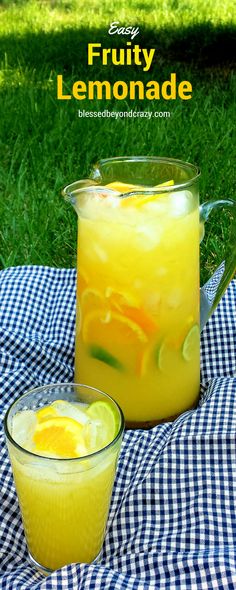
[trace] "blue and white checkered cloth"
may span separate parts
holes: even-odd
[[[228,288],[223,299],[202,333],[202,395],[197,409],[186,412],[173,422],[160,425],[148,431],[127,431],[124,437],[110,511],[106,536],[99,564],[72,564],[55,572],[47,578],[34,570],[27,559],[27,551],[17,499],[3,434],[1,440],[1,536],[0,540],[1,562],[1,576],[0,587],[5,590],[48,589],[177,590],[200,590],[223,589],[235,590],[236,586],[236,313],[236,280]],[[0,386],[2,415],[14,399],[31,387],[59,381],[73,381],[73,363],[75,312],[75,271],[32,266],[6,269],[0,273]]]

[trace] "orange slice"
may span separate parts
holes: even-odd
[[[151,334],[155,332],[157,328],[156,324],[152,317],[140,306],[140,302],[136,296],[129,292],[122,291],[113,289],[112,287],[107,287],[104,297],[98,289],[87,287],[82,293],[80,297],[80,307],[83,315],[93,311],[100,310],[100,313],[106,312],[108,318],[111,311],[118,312],[129,320],[134,321],[142,330],[148,334]],[[123,321],[127,323],[125,319]]]
[[[137,371],[137,360],[140,356],[141,352],[148,342],[148,337],[142,328],[135,322],[129,318],[113,311],[108,314],[103,314],[97,310],[87,314],[84,320],[82,330],[82,334],[84,342],[89,345],[90,350],[91,346],[103,351],[113,359],[118,359],[117,367],[113,366],[113,368],[119,368],[119,365],[133,372]],[[102,362],[102,355],[97,362]]]
[[[93,311],[87,315],[84,321],[83,332],[83,337],[85,342],[90,342],[90,336],[96,336],[96,329],[94,330],[96,327],[98,330],[98,335],[101,328],[109,326],[116,329],[117,335],[119,340],[123,341],[123,333],[131,334],[137,340],[143,343],[147,343],[147,336],[137,323],[122,315],[112,311],[110,313],[108,318],[107,315],[103,315],[98,311]]]
[[[109,286],[110,287],[107,287],[105,292],[105,296],[108,300],[111,307],[115,308],[116,311],[123,312],[124,307],[129,306],[133,308],[139,308],[140,304],[139,300],[138,300],[137,296],[127,291],[123,291]]]
[[[108,298],[111,307],[139,325],[148,335],[155,332],[157,328],[156,324],[149,314],[140,306],[140,302],[137,296],[129,292],[116,291],[115,289],[108,287],[106,291],[106,295]]]
[[[138,367],[138,373],[140,377],[142,377],[146,375],[146,374],[150,369],[150,361],[152,357],[153,351],[153,344],[151,344],[143,350],[143,351],[139,358]]]
[[[62,458],[74,458],[79,456],[77,446],[79,446],[81,442],[81,436],[82,426],[74,419],[67,417],[57,417],[45,420],[42,422],[37,424],[35,430],[33,438],[36,451],[49,454],[52,456],[58,456]]]
[[[146,311],[142,308],[137,309],[137,308],[128,307],[124,307],[123,309],[123,313],[124,313],[126,317],[133,321],[137,324],[143,329],[145,333],[149,335],[154,334],[157,330],[157,326],[155,322],[150,315],[148,315]]]

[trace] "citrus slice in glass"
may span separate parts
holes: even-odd
[[[198,352],[200,344],[200,332],[198,324],[195,324],[189,331],[184,341],[182,349],[182,354],[184,359],[188,362],[194,359],[196,355]]]
[[[58,413],[55,407],[52,406],[54,405],[47,405],[49,406],[45,406],[36,411],[36,413],[37,421],[40,423],[51,418],[58,416]]]
[[[127,317],[113,311],[107,314],[103,314],[98,310],[88,313],[84,319],[82,332],[83,340],[91,351],[91,346],[104,350],[121,364],[119,365],[136,373],[137,358],[140,354],[140,352],[147,343],[148,339],[146,334],[142,328],[135,322]],[[101,358],[100,360],[106,362],[106,360]]]
[[[141,307],[139,309],[127,306],[123,308],[123,314],[128,318],[137,324],[145,333],[146,334],[151,335],[157,332],[157,325],[153,318],[152,319],[151,315],[146,312],[146,310]]]
[[[152,370],[156,368],[156,366],[153,359],[153,343],[152,343],[144,349],[141,354],[139,359],[138,368],[138,372],[140,377],[144,377],[150,370],[150,367]]]
[[[87,427],[87,432],[85,435],[85,440],[88,448],[92,449],[98,449],[102,448],[110,443],[114,439],[118,432],[119,428],[119,419],[116,411],[110,403],[102,400],[98,400],[90,404],[90,405],[87,409],[87,413],[91,421]]]
[[[154,355],[157,367],[162,371],[167,373],[173,370],[173,366],[178,358],[179,354],[179,350],[175,350],[177,349],[167,340],[163,340],[163,341],[154,351]]]
[[[78,279],[77,284],[78,292],[80,293],[85,289],[89,282],[88,276],[86,272],[82,266],[80,265],[79,264],[78,273]]]
[[[117,181],[116,181],[106,185],[106,187],[110,189],[120,193],[123,194],[134,191],[143,189],[145,187],[143,186],[130,184]]]
[[[147,334],[155,332],[157,328],[156,324],[151,316],[146,311],[141,305],[140,300],[137,295],[127,291],[116,290],[110,287],[108,287],[105,294],[111,307],[116,311],[121,312],[122,315],[133,321]]]
[[[127,290],[122,290],[118,288],[118,289],[108,286],[105,292],[105,296],[108,301],[110,306],[116,310],[122,312],[125,307],[129,306],[130,307],[139,308],[140,302],[136,294],[131,293]]]
[[[159,194],[153,194],[141,196],[136,199],[136,207],[138,208],[142,206],[147,203],[152,202],[155,200],[160,198],[161,197],[165,196],[166,193],[163,193]],[[158,188],[172,186],[174,185],[174,180],[171,180],[158,185],[156,185],[152,188],[155,189],[160,189]],[[149,187],[149,189],[150,191],[152,187]]]
[[[116,190],[124,194],[127,192],[144,191],[150,191],[150,194],[138,195],[131,196],[127,198],[121,199],[120,205],[124,207],[135,204],[135,207],[138,208],[149,202],[153,201],[157,199],[161,196],[165,196],[165,193],[159,194],[151,194],[151,191],[163,187],[174,186],[174,180],[172,179],[159,184],[152,187],[151,186],[125,185],[122,186],[130,187],[125,190],[119,191],[119,188],[116,188]],[[115,183],[111,183],[113,184],[121,187],[123,184]]]
[[[83,290],[80,296],[80,308],[81,306],[82,313],[86,313],[88,311],[99,308],[105,308],[106,304],[106,302],[104,298],[97,288],[88,287]]]
[[[93,344],[89,346],[88,350],[91,357],[100,361],[112,367],[121,371],[123,371],[125,367],[123,365],[116,357],[111,354],[104,348],[100,346]]]
[[[57,417],[55,418],[51,418],[42,422],[37,424],[34,433],[33,440],[35,444],[35,450],[39,453],[45,453],[48,455],[63,458],[74,458],[80,456],[76,447],[83,443],[82,430],[82,426],[74,419],[67,417]]]

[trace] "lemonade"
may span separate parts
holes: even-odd
[[[105,400],[99,399],[91,403],[80,403],[63,399],[55,399],[50,403],[35,409],[21,409],[8,418],[8,445],[16,487],[22,514],[25,532],[31,559],[45,571],[54,570],[72,562],[92,562],[100,551],[104,537],[106,524],[122,432],[122,422],[117,406],[104,396]]]
[[[78,238],[78,275],[76,343],[75,360],[75,378],[109,392],[122,408],[128,424],[137,425],[169,418],[194,405],[199,395],[200,370],[199,317],[199,219],[198,200],[190,189],[186,188],[156,194],[154,188],[114,181],[103,188],[84,191],[78,202],[79,223]],[[170,179],[162,185],[172,187],[174,181]]]

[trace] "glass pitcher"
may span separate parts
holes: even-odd
[[[90,177],[73,183],[63,189],[63,195],[74,207],[79,217],[78,238],[77,311],[75,357],[75,382],[83,382],[107,392],[118,402],[124,413],[127,427],[150,427],[159,422],[172,419],[184,411],[195,406],[199,397],[200,375],[200,330],[216,306],[236,268],[236,227],[235,220],[236,202],[230,199],[205,203],[199,208],[199,171],[194,165],[173,159],[153,157],[119,157],[101,160],[93,167]],[[233,212],[233,234],[231,238],[229,256],[215,274],[215,280],[199,289],[199,243],[204,233],[204,223],[213,208],[228,206]]]

